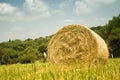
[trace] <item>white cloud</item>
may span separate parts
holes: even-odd
[[[23,12],[21,12],[18,8],[14,7],[9,4],[5,3],[0,3],[0,21],[12,21],[12,22],[16,21],[17,18],[17,20],[21,18],[22,15],[23,17]]]
[[[88,26],[88,27],[99,26],[99,25],[102,26],[106,24],[107,24],[108,20],[110,20],[110,17],[99,17],[95,16],[93,17],[79,20],[76,21],[80,24],[82,24]]]
[[[66,23],[73,23],[74,21],[75,20],[67,19],[63,21]]]
[[[25,0],[24,6],[27,10],[28,11],[32,13],[36,12],[40,13],[38,12],[43,12],[48,10],[48,6],[40,0]]]
[[[4,3],[0,3],[0,14],[2,15],[9,14],[13,14],[13,12],[17,10],[16,8],[11,6],[11,5]]]
[[[63,2],[59,4],[59,8],[57,9],[64,11],[64,13],[71,12],[72,12],[72,9],[74,13],[79,14],[89,13],[92,12],[99,7],[101,7],[104,3],[105,5],[114,3],[114,2],[118,0],[66,0],[64,1]]]
[[[18,26],[9,28],[4,32],[2,32],[2,35],[0,37],[2,37],[0,40],[2,41],[6,41],[10,39],[14,40],[15,39],[25,39],[25,38],[28,34],[27,33],[29,32],[26,28],[22,27],[18,27],[20,26],[16,27]],[[26,34],[27,34],[27,35],[26,36]]]
[[[54,15],[56,15],[59,16],[57,15],[62,16],[66,16],[66,13],[69,12],[70,8],[71,10],[71,2],[70,1],[72,0],[65,0],[63,1],[57,5],[52,8],[51,13]]]
[[[6,30],[6,32],[2,32],[2,35],[0,35],[1,38],[0,41],[6,41],[10,39],[12,40],[19,39],[24,40],[28,38],[36,38],[37,35],[38,37],[38,32],[37,34],[35,30],[34,32],[34,29],[29,28],[29,29],[25,27],[17,26],[13,26],[15,27],[11,27],[11,28]]]
[[[18,31],[16,32],[20,31],[23,31],[27,29],[25,27],[21,27],[17,26],[15,27],[13,27],[9,30],[12,32]]]
[[[66,15],[65,11],[64,11],[60,9],[57,9],[52,12],[56,15],[60,15],[62,16]]]
[[[88,3],[92,3],[103,4],[111,4],[115,2],[116,1],[118,0],[84,0]]]
[[[41,15],[42,18],[42,16],[45,17],[50,17],[51,15],[48,9],[49,9],[49,7],[46,3],[41,0],[25,0],[24,6],[25,10],[27,13],[27,14],[36,15]],[[46,15],[43,15],[44,14]]]
[[[104,4],[104,5],[108,5],[113,3],[118,0],[85,0],[85,2],[89,5],[93,7],[94,5],[94,7],[98,7]]]
[[[64,16],[65,15],[69,12],[71,12],[73,7],[74,2],[73,4],[72,0],[65,0],[56,7],[58,8],[55,8],[54,13],[60,15]]]
[[[72,24],[76,24],[76,21],[72,19],[68,19],[70,18],[66,19],[59,20],[55,22],[57,27],[58,25],[59,27],[59,28],[66,25]]]
[[[89,13],[103,6],[104,5],[109,5],[117,1],[118,0],[86,0],[80,1],[82,0],[79,0],[75,1],[75,3],[74,10],[73,10],[76,14],[80,14]]]
[[[76,14],[80,14],[89,13],[92,11],[85,2],[77,1],[76,0],[75,5],[73,10]]]
[[[63,1],[59,6],[59,8],[64,9],[66,9],[70,7],[70,2],[66,0],[67,1]]]
[[[67,12],[69,15],[69,11],[71,13],[79,14],[90,13],[92,11],[91,8],[90,9],[88,5],[86,5],[88,4],[83,1],[75,0],[76,1],[72,0],[66,0],[64,1],[58,5],[58,7],[55,12],[55,13],[67,15]]]
[[[41,0],[25,0],[24,4],[23,5],[23,10],[22,10],[17,7],[11,5],[7,3],[0,3],[0,21],[7,22],[12,22],[23,21],[34,20],[43,18],[47,18],[51,16],[50,12],[49,11],[49,7],[46,3]]]

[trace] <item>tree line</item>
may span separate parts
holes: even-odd
[[[0,64],[8,64],[23,63],[31,63],[36,61],[37,60],[41,60],[39,61],[44,62],[45,60],[43,54],[45,52],[47,52],[47,46],[49,41],[51,37],[52,36],[48,36],[44,37],[40,37],[35,39],[34,40],[29,38],[23,41],[19,40],[20,39],[14,40],[9,40],[8,42],[4,42],[0,43]]]
[[[45,59],[43,55],[44,52],[47,52],[47,46],[49,42],[49,41],[53,35],[49,35],[51,36],[41,37],[34,39],[34,40],[29,38],[23,41],[22,41],[18,39],[14,40],[10,40],[6,42],[1,42],[0,45],[0,64],[7,64],[24,63],[31,63],[36,61],[37,60],[42,61],[40,62],[45,62]],[[109,50],[110,54],[110,57],[120,57],[120,15],[116,16],[114,16],[111,21],[110,19],[108,22],[109,23],[103,26],[92,27],[91,29],[95,31],[97,33],[105,40],[108,45]]]
[[[105,40],[108,45],[109,50],[110,54],[110,57],[115,57],[113,58],[120,57],[120,13],[118,16],[114,16],[111,20],[109,20],[107,24],[103,26],[92,27],[91,29],[95,31],[97,33]]]

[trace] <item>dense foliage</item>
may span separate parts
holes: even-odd
[[[39,60],[43,62],[45,60],[43,54],[43,53],[47,51],[48,40],[49,41],[51,37],[52,36],[45,36],[47,37],[42,37],[35,39],[34,40],[29,38],[23,41],[16,39],[18,40],[9,40],[8,42],[4,42],[0,43],[0,64],[7,64],[22,63],[29,63],[33,62],[37,60]]]
[[[109,24],[107,24],[103,26],[94,27],[90,28],[92,29],[99,34],[100,34],[101,38],[102,36],[103,38],[107,43],[109,48],[110,53],[110,57],[120,57],[120,13],[118,16],[114,16],[111,21],[110,19],[108,23]]]
[[[18,40],[9,40],[8,42],[4,42],[0,43],[0,64],[6,64],[23,63],[28,63],[35,62],[37,60],[41,60],[39,61],[44,62],[45,59],[43,55],[44,52],[47,52],[47,46],[49,41],[52,36],[51,34],[51,36],[41,37],[34,39],[34,40],[29,38],[23,41],[16,39]],[[108,24],[107,24],[103,26],[92,27],[91,29],[98,33],[107,43],[109,48],[110,54],[111,54],[110,57],[120,57],[120,15],[117,16],[112,18],[114,19],[110,20],[109,20]]]

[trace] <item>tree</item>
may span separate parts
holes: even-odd
[[[18,59],[18,56],[15,50],[7,48],[4,48],[3,51],[3,56],[2,54],[0,63],[3,64],[10,64],[17,63]]]
[[[36,62],[34,61],[38,59],[37,58],[36,54],[38,54],[38,53],[37,49],[35,49],[31,47],[27,47],[22,53],[19,58],[21,63],[27,63]]]
[[[3,49],[5,48],[1,47],[0,48],[0,62],[2,58],[2,57],[4,54],[4,50]]]
[[[107,24],[104,26],[99,27],[91,28],[92,29],[102,36],[103,38],[107,43],[109,48],[110,54],[111,54],[115,57],[120,57],[120,13],[118,16],[114,16],[111,21],[110,19],[108,23],[109,24]]]
[[[40,45],[38,49],[38,51],[42,53],[47,52],[47,44],[44,43]]]

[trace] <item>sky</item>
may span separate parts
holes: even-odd
[[[108,21],[114,16],[116,16],[120,14],[120,0],[0,0],[0,42],[17,39],[24,40],[28,38],[32,38],[33,39],[38,38],[41,36],[48,36],[53,34],[61,28],[66,25],[73,24],[77,24],[84,25],[88,27],[101,26],[107,24]]]

